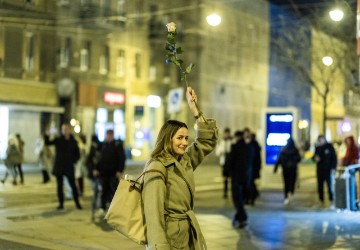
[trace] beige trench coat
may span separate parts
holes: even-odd
[[[179,161],[172,157],[167,159],[160,159],[152,162],[147,166],[146,170],[155,169],[162,171],[167,178],[166,182],[160,173],[154,172],[146,174],[144,180],[144,185],[142,194],[144,205],[144,210],[147,227],[147,238],[148,242],[147,249],[167,250],[174,249],[181,249],[185,250],[190,249],[206,249],[206,244],[195,216],[193,212],[193,203],[195,188],[193,172],[206,156],[215,148],[218,136],[218,131],[215,120],[209,119],[207,124],[202,122],[198,122],[197,135],[195,141],[187,149],[181,160]]]

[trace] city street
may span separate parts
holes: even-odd
[[[213,250],[246,249],[244,250],[268,249],[359,249],[360,243],[360,213],[339,211],[323,208],[313,207],[316,200],[314,169],[314,165],[307,165],[301,166],[299,188],[288,206],[283,205],[281,184],[261,187],[261,196],[254,207],[247,207],[249,215],[249,225],[244,229],[232,229],[231,224],[233,209],[231,199],[223,199],[219,166],[203,165],[195,172],[197,187],[195,205],[195,211],[207,242],[208,249]],[[84,209],[80,211],[76,209],[72,200],[66,201],[64,211],[55,210],[57,204],[55,184],[54,178],[49,184],[41,184],[41,177],[38,167],[31,165],[25,165],[25,185],[12,186],[10,178],[5,185],[0,184],[0,249],[145,249],[135,244],[115,232],[98,217],[92,222],[91,215],[91,192],[88,184],[85,195],[81,200]],[[141,164],[132,164],[127,167],[127,173],[135,175],[141,171]],[[4,166],[0,165],[0,176],[4,175]]]

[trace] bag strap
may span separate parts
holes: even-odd
[[[165,180],[165,184],[167,184],[167,175],[165,175],[162,171],[155,169],[152,169],[145,171],[134,181],[136,182],[147,173],[153,172],[157,172],[161,174],[164,178]],[[141,184],[143,184],[144,180],[145,179],[142,179]],[[165,167],[166,171],[168,170]]]

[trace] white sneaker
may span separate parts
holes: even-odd
[[[284,201],[284,205],[288,205],[289,203],[289,199],[287,197]]]
[[[103,210],[105,209],[99,208],[96,214],[97,214],[97,217],[102,218],[105,216],[105,211]]]
[[[335,210],[335,205],[334,204],[330,204],[329,209],[331,210]]]

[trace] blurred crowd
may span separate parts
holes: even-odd
[[[262,163],[261,158],[261,148],[254,133],[247,127],[232,134],[230,128],[224,128],[222,139],[219,139],[216,150],[216,154],[219,158],[219,162],[222,168],[223,184],[223,196],[226,200],[230,188],[233,203],[236,211],[232,223],[234,227],[241,228],[246,227],[248,216],[244,205],[249,205],[254,206],[256,200],[260,195],[256,182],[260,177]],[[346,137],[343,142],[334,145],[326,140],[325,135],[319,135],[316,142],[313,146],[310,158],[316,165],[316,173],[318,200],[313,206],[319,208],[324,208],[328,205],[330,209],[334,209],[334,191],[336,171],[359,162],[359,150],[357,145],[353,136]],[[306,158],[305,150],[299,148],[293,138],[290,137],[285,146],[280,151],[273,169],[275,175],[280,167],[282,169],[284,204],[286,207],[293,199],[298,181],[298,164]],[[357,201],[360,201],[360,176],[358,173],[357,184]],[[325,202],[324,194],[325,190],[324,186],[326,186],[329,201]]]
[[[93,188],[93,192],[101,189],[99,207],[104,214],[116,190],[121,175],[125,167],[125,154],[123,142],[122,140],[114,138],[114,131],[110,129],[106,131],[106,136],[104,142],[100,142],[95,133],[91,138],[90,146],[87,146],[86,137],[80,134],[73,135],[72,130],[70,125],[65,123],[61,127],[61,134],[59,135],[46,131],[37,139],[34,153],[37,155],[39,168],[42,175],[42,183],[46,184],[52,180],[51,175],[56,180],[57,188],[57,196],[59,204],[57,209],[63,209],[65,199],[73,199],[77,209],[82,209],[79,198],[84,194],[84,181],[88,180]],[[5,159],[3,159],[6,171],[1,181],[4,185],[10,175],[14,186],[18,184],[18,175],[20,178],[20,184],[24,184],[24,174],[22,170],[22,164],[24,160],[24,147],[25,143],[19,134],[9,136]]]

